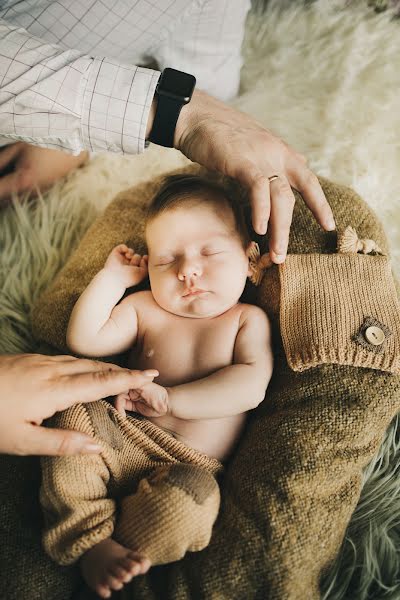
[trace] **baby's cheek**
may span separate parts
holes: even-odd
[[[171,304],[171,302],[174,296],[174,292],[176,295],[176,285],[167,278],[157,278],[154,284],[151,281],[151,288],[153,296],[157,303],[163,306]]]

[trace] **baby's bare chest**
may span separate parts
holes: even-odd
[[[194,319],[169,317],[146,322],[131,356],[131,366],[139,369],[156,368],[160,374],[156,381],[163,385],[175,385],[203,377],[225,366],[232,364],[234,347],[239,325],[239,315],[235,311],[213,319]]]

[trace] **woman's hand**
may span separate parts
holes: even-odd
[[[142,256],[138,254],[135,254],[133,249],[124,244],[120,244],[111,251],[104,265],[104,270],[112,272],[123,285],[127,288],[138,284],[148,275],[148,256],[146,255]]]
[[[63,410],[78,402],[89,402],[120,393],[122,390],[139,388],[150,381],[159,373],[155,370],[133,371],[121,368],[113,364],[85,359],[78,359],[71,356],[47,356],[31,354],[22,355],[0,355],[0,452],[23,455],[33,454],[42,455],[66,455],[82,453],[99,453],[101,448],[94,443],[91,437],[75,431],[53,429],[42,427],[41,423],[58,411]]]
[[[88,155],[86,151],[82,152],[77,156],[56,150],[38,147],[22,142],[18,142],[4,147],[0,150],[0,207],[7,204],[7,200],[11,198],[13,194],[23,193],[29,191],[45,190],[53,185],[56,181],[84,163]]]
[[[291,187],[299,191],[318,222],[325,230],[335,229],[333,215],[316,175],[306,166],[306,159],[250,116],[231,107],[201,91],[195,91],[190,103],[183,107],[176,128],[174,146],[189,158],[212,170],[216,170],[237,180],[248,190],[252,209],[252,220],[255,231],[260,234],[265,234],[269,226],[269,249],[272,260],[276,263],[283,262],[286,255],[293,210],[295,200]],[[275,175],[279,176],[271,181],[268,179]]]

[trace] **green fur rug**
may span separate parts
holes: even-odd
[[[243,69],[241,95],[232,103],[241,109],[250,112],[310,158],[311,167],[321,175],[353,187],[375,210],[384,224],[391,242],[394,271],[400,275],[400,181],[397,174],[400,161],[400,112],[397,107],[400,87],[400,21],[393,20],[390,11],[378,15],[364,2],[330,2],[319,0],[309,5],[269,2],[266,12],[253,11],[249,16],[244,47],[245,65]],[[35,351],[37,347],[31,333],[29,315],[31,306],[66,261],[88,227],[118,191],[187,162],[178,152],[153,147],[140,157],[97,156],[85,167],[33,202],[17,201],[0,215],[0,353]],[[338,560],[323,582],[324,598],[356,600],[400,599],[400,486],[398,482],[400,459],[400,429],[397,419],[389,429],[379,453],[366,471],[362,497],[352,519]]]

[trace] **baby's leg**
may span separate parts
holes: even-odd
[[[219,486],[214,476],[204,468],[184,463],[173,463],[156,469],[146,478],[141,480],[135,493],[122,499],[114,536],[123,546],[132,548],[149,558],[152,564],[157,565],[176,561],[182,558],[187,551],[195,552],[205,548],[210,541],[213,525],[218,513],[220,498]]]
[[[151,565],[150,560],[137,552],[128,549],[112,539],[108,538],[95,545],[82,556],[80,566],[83,577],[89,587],[94,591],[102,598],[110,598],[113,591],[119,590],[134,577],[146,573]]]

